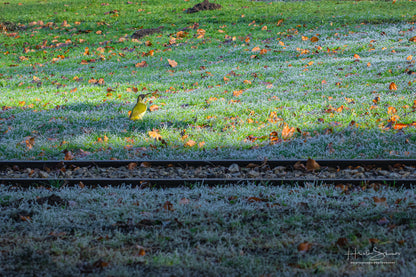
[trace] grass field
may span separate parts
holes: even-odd
[[[1,123],[0,159],[64,159],[64,150],[72,151],[68,159],[116,159],[257,158],[415,158],[415,78],[415,42],[410,40],[414,35],[415,2],[399,1],[395,3],[380,1],[315,1],[309,2],[221,1],[223,9],[189,14],[183,12],[197,1],[155,1],[131,4],[127,1],[88,1],[20,1],[22,5],[2,4],[1,22],[7,22],[10,30],[0,36],[1,55],[0,82]],[[147,100],[149,109],[142,122],[128,121],[128,114],[140,92],[153,93]],[[135,30],[163,26],[162,33],[134,40],[129,37]],[[178,62],[176,67],[170,67],[168,59]],[[146,67],[135,67],[144,61]]]
[[[416,158],[416,56],[416,1],[273,1],[221,0],[222,9],[189,14],[184,11],[199,2],[194,0],[146,1],[19,0],[0,4],[0,159],[213,159],[388,158]],[[33,188],[26,190],[0,184],[0,276],[173,276],[305,276],[313,274],[335,276],[414,276],[416,272],[415,217],[416,197],[413,189],[374,186],[350,188],[319,184],[304,187],[290,186],[273,187],[250,184],[235,186],[209,187],[197,185],[178,189],[136,189],[125,186],[93,189],[60,187],[58,182],[49,188]],[[148,110],[142,121],[128,121],[129,114],[139,93],[152,93],[147,99]],[[130,39],[133,33],[142,28],[160,28],[162,32],[138,39]],[[363,255],[352,256],[355,250]]]

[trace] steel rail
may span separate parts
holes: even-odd
[[[362,185],[374,183],[398,187],[410,187],[416,184],[416,179],[390,179],[386,178],[374,179],[342,179],[302,178],[275,178],[271,179],[259,178],[144,178],[13,178],[0,176],[0,184],[9,185],[15,185],[21,187],[27,187],[39,185],[51,186],[55,184],[73,186],[82,184],[86,186],[130,185],[137,187],[146,187],[163,188],[176,187],[197,184],[202,184],[211,186],[229,184],[255,183],[258,184],[277,185],[294,184],[303,185],[311,183]],[[119,167],[126,166],[133,162],[139,165],[143,162],[150,163],[146,166],[178,166],[182,167],[193,166],[229,166],[232,164],[236,164],[243,168],[248,165],[255,166],[268,166],[272,168],[278,166],[285,166],[291,168],[298,162],[305,164],[307,160],[189,160],[185,161],[181,160],[128,160],[104,161],[100,160],[88,161],[30,161],[10,160],[8,161],[0,161],[0,169],[9,168],[15,166],[22,168],[29,168],[48,169],[67,167]],[[337,167],[341,168],[363,166],[363,167],[390,168],[399,165],[416,166],[416,160],[382,160],[377,159],[373,160],[315,160],[322,167]]]

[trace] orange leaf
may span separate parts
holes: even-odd
[[[176,61],[168,59],[168,61],[169,65],[173,68],[177,66],[178,64]]]
[[[195,145],[196,143],[196,142],[192,140],[188,140],[185,144],[185,146],[191,147]]]
[[[205,142],[203,141],[198,143],[198,147],[201,148],[205,145]]]
[[[257,46],[255,47],[250,51],[255,52],[260,51],[260,47]]]
[[[396,130],[400,130],[409,126],[408,124],[400,123],[396,123],[393,128]]]
[[[315,36],[311,37],[310,41],[313,42],[318,42],[319,40],[319,38]]]
[[[411,61],[413,57],[414,56],[410,55],[406,58],[407,61]]]
[[[393,82],[391,82],[389,86],[389,89],[392,90],[397,90],[397,85]]]
[[[410,38],[409,41],[410,42],[416,42],[416,36],[414,36]]]
[[[159,106],[154,104],[155,105],[151,105],[149,108],[149,110],[153,112],[154,111],[158,110],[159,108]]]
[[[284,140],[288,139],[293,136],[294,132],[295,132],[295,128],[294,127],[290,127],[287,125],[286,124],[283,128],[282,133],[282,137]]]
[[[162,138],[160,134],[159,135],[159,130],[157,129],[153,129],[153,130],[148,132],[148,135],[152,138],[156,139],[160,139]]]
[[[304,36],[301,37],[302,41],[305,41],[309,39],[308,37]]]
[[[395,107],[388,107],[388,114],[394,114],[398,111],[397,110]]]
[[[237,97],[243,93],[243,90],[239,90],[237,91],[233,91],[233,96]]]
[[[136,62],[135,67],[139,67],[142,68],[148,66],[148,65],[146,61],[142,61],[142,62],[137,63]]]
[[[356,59],[360,59],[360,56],[358,54],[354,54],[353,58],[354,57]]]
[[[320,169],[320,165],[314,160],[310,158],[309,157],[306,163],[306,169],[309,171],[313,171],[318,170]]]
[[[142,248],[140,248],[138,255],[141,256],[145,256],[145,254],[146,254],[144,249]]]
[[[261,30],[267,30],[267,26],[266,25],[262,27]]]
[[[246,84],[251,84],[251,81],[249,80],[244,80],[243,83]]]
[[[279,142],[279,140],[278,133],[275,131],[274,131],[270,133],[269,136],[270,143],[275,143]]]

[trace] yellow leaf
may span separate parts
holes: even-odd
[[[301,37],[302,41],[305,41],[309,39],[308,37],[304,36]]]

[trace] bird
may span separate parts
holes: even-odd
[[[147,108],[146,103],[145,105],[144,98],[148,95],[152,93],[148,93],[146,94],[141,94],[137,97],[137,101],[130,114],[129,119],[132,120],[138,120],[142,119],[142,118],[146,112]]]

